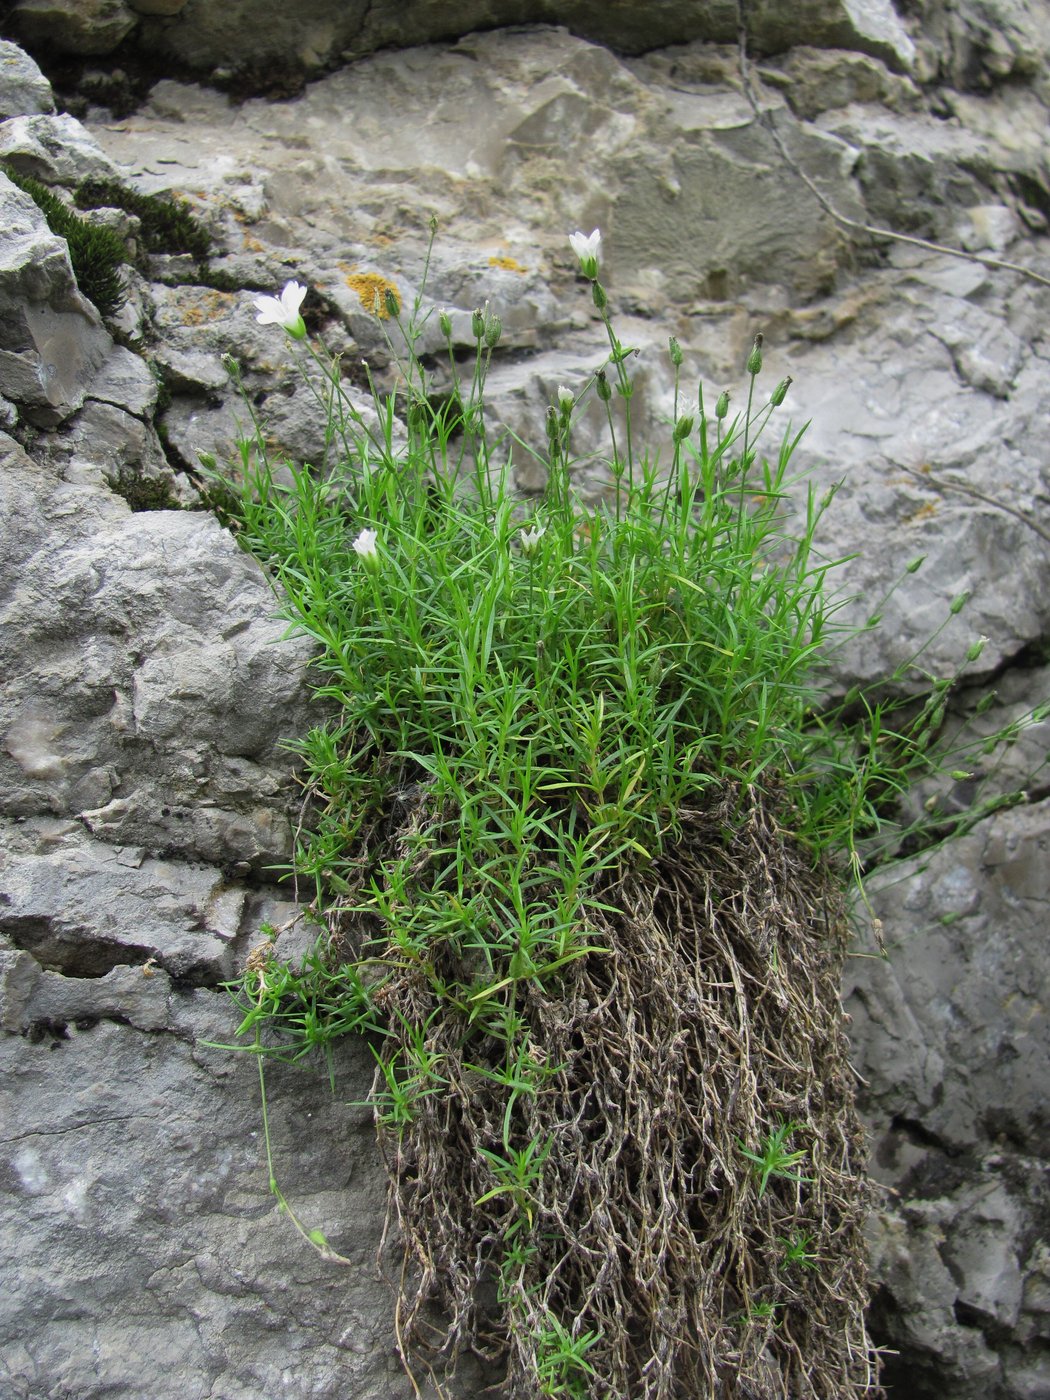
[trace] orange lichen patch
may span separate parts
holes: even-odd
[[[201,291],[191,302],[188,298],[180,307],[181,319],[182,324],[189,326],[199,325],[207,322],[221,319],[230,314],[236,299],[234,294],[208,289]]]
[[[389,314],[385,302],[386,291],[392,291],[400,304],[402,300],[400,290],[394,282],[376,273],[352,272],[345,276],[346,285],[357,294],[363,308],[371,314],[375,314],[381,319],[389,319]]]
[[[489,257],[488,262],[489,266],[503,270],[517,272],[522,274],[527,273],[528,268],[521,264],[513,257],[505,256],[498,256],[494,255]]]
[[[265,251],[264,245],[256,238],[246,232],[242,234],[242,243],[244,250],[256,253],[261,253]]]
[[[906,523],[910,524],[917,523],[927,520],[933,517],[937,514],[937,504],[934,502],[928,502],[919,507],[916,511],[907,518]]]

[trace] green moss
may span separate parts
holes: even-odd
[[[113,180],[92,179],[81,183],[76,194],[76,204],[83,209],[106,207],[119,208],[139,218],[141,243],[144,251],[150,253],[189,254],[198,259],[206,259],[211,249],[211,238],[187,205],[177,199],[144,194]]]
[[[123,240],[112,230],[94,225],[85,220],[42,184],[34,179],[20,174],[10,166],[2,165],[3,171],[16,186],[31,197],[43,213],[52,232],[66,241],[75,278],[82,293],[93,302],[103,317],[111,317],[119,310],[125,299],[126,293],[119,269],[128,259]]]
[[[183,509],[182,504],[173,493],[169,482],[165,479],[146,476],[124,469],[114,476],[107,477],[107,482],[111,489],[125,500],[133,512]]]

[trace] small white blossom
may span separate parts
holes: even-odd
[[[558,386],[557,395],[558,404],[562,411],[567,413],[571,411],[575,403],[575,398],[572,390],[564,386]]]
[[[599,230],[595,229],[589,236],[579,231],[569,235],[569,241],[572,248],[579,260],[581,270],[585,276],[593,280],[597,277],[598,260],[600,255],[601,235]]]
[[[295,339],[304,339],[307,333],[305,324],[300,313],[300,308],[307,292],[306,288],[294,280],[285,285],[279,297],[263,297],[253,300],[258,312],[257,322],[261,324],[273,324],[281,326]]]
[[[532,528],[527,530],[523,527],[521,531],[520,540],[521,548],[526,555],[532,554],[538,546],[541,539],[546,532],[546,526],[538,522]]]
[[[366,528],[361,530],[352,544],[353,549],[364,561],[369,562],[377,559],[377,530]]]

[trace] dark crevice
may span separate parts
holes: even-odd
[[[168,962],[155,948],[102,938],[92,932],[67,926],[43,916],[9,916],[0,918],[0,931],[14,947],[32,956],[43,970],[78,980],[99,980],[118,968],[154,966],[170,975],[173,989],[220,986],[227,974],[216,968],[214,958],[191,961],[183,954]]]
[[[142,966],[154,956],[153,949],[98,937],[83,930],[71,929],[48,917],[8,915],[0,919],[0,930],[16,947],[32,956],[45,971],[56,972],[71,978],[98,979],[120,966]]]

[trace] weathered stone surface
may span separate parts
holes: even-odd
[[[1038,1226],[1050,1205],[1045,1166],[1050,1140],[1046,1100],[1046,1022],[1045,930],[1050,889],[1047,883],[1048,815],[1044,804],[999,814],[975,832],[915,864],[876,895],[875,904],[886,929],[888,957],[854,959],[845,991],[857,1067],[863,1081],[862,1105],[874,1128],[873,1170],[895,1193],[872,1223],[873,1267],[881,1288],[877,1308],[888,1337],[909,1358],[899,1380],[919,1400],[950,1394],[960,1400],[1037,1395],[1050,1389],[1044,1297],[1046,1263]]]
[[[121,329],[153,358],[172,400],[162,413],[170,463],[155,430],[155,381],[142,362],[103,338],[83,374],[51,356],[76,389],[55,407],[41,393],[25,302],[84,316],[60,246],[17,201],[0,249],[3,420],[33,451],[9,443],[0,471],[0,608],[0,790],[7,866],[0,878],[0,1012],[9,1062],[12,1231],[0,1239],[19,1260],[0,1348],[0,1389],[18,1396],[137,1396],[408,1395],[392,1364],[387,1293],[296,1248],[287,1221],[250,1231],[246,1219],[269,1212],[246,1086],[255,1071],[200,1044],[229,1037],[233,1023],[217,993],[183,982],[218,980],[246,953],[261,918],[288,921],[261,869],[287,858],[295,790],[277,739],[306,728],[302,642],[281,643],[265,581],[212,520],[183,511],[130,511],[106,483],[131,472],[193,499],[178,465],[209,449],[228,462],[247,415],[232,394],[221,357],[233,352],[278,451],[319,462],[324,436],[284,335],[256,324],[252,297],[295,276],[308,284],[311,324],[343,358],[347,390],[363,406],[361,359],[387,384],[391,354],[370,303],[377,286],[415,296],[432,213],[441,223],[424,310],[448,309],[457,346],[469,350],[471,308],[490,302],[505,326],[489,377],[498,417],[531,442],[560,383],[580,388],[602,361],[604,339],[564,235],[601,225],[610,294],[622,336],[637,347],[635,419],[646,442],[665,444],[674,401],[665,340],[673,332],[685,348],[684,381],[738,392],[753,333],[765,331],[767,381],[795,377],[780,423],[813,421],[799,454],[820,488],[842,481],[824,536],[828,558],[860,553],[839,575],[857,618],[879,609],[884,625],[835,658],[839,686],[892,670],[932,633],[962,590],[974,598],[921,659],[944,675],[978,634],[990,639],[954,703],[1000,692],[978,729],[1011,719],[1049,692],[1041,657],[1050,625],[1048,291],[974,263],[898,247],[877,253],[822,210],[742,97],[731,5],[690,8],[725,20],[724,48],[697,42],[627,60],[559,29],[475,35],[453,44],[375,56],[315,83],[295,102],[245,101],[169,80],[127,121],[95,112],[86,137],[140,190],[188,193],[218,238],[213,268],[244,284],[241,293],[159,283],[193,277],[192,260],[159,260],[133,290]],[[1046,1243],[1045,982],[1040,961],[1050,812],[1037,776],[1032,807],[1003,812],[878,896],[891,960],[857,959],[848,994],[879,1178],[899,1192],[871,1222],[877,1320],[897,1394],[923,1400],[1044,1400],[1050,1288]],[[888,8],[843,7],[751,6],[758,101],[797,164],[845,216],[919,229],[1048,272],[1044,8],[1013,0],[909,6],[915,63]],[[303,1181],[308,1217],[364,1261],[378,1220],[378,1178],[361,1125],[296,1075],[271,1093],[296,1116],[277,1156],[282,1185]],[[300,7],[257,41],[314,70],[393,24],[394,8],[376,4],[362,26],[357,10]],[[241,11],[188,0],[177,15],[139,21],[130,38],[205,49]],[[999,771],[957,783],[946,803],[1024,783],[1047,749],[1046,724],[1013,748]],[[672,6],[592,13],[628,49],[658,42]],[[598,412],[578,423],[577,450],[602,452],[606,429]],[[543,467],[518,452],[517,485],[542,491]],[[72,182],[78,169],[46,149],[45,179]],[[367,1074],[351,1049],[347,1099],[365,1098]],[[605,485],[593,462],[578,478],[592,500]],[[917,555],[927,562],[880,603]],[[422,348],[440,346],[433,313]]]
[[[596,0],[465,0],[452,13],[442,0],[417,0],[408,8],[394,0],[305,0],[294,8],[266,0],[128,0],[49,0],[16,0],[11,21],[15,35],[31,49],[52,44],[65,53],[110,53],[142,18],[134,37],[138,45],[206,73],[217,66],[265,71],[267,63],[285,73],[308,73],[388,47],[406,47],[447,40],[473,31],[525,24],[563,24],[574,34],[630,54],[697,40],[734,43],[740,24],[735,0],[710,0],[701,6],[686,0],[655,0],[645,7],[609,6]],[[756,52],[780,52],[801,41],[826,48],[858,50],[907,70],[915,61],[914,44],[890,0],[813,0],[801,14],[775,0],[751,0],[746,9],[747,30]]]
[[[1,1039],[0,1250],[6,1282],[0,1307],[0,1391],[12,1400],[59,1397],[171,1400],[210,1395],[242,1400],[286,1394],[361,1400],[401,1400],[412,1393],[394,1358],[374,1263],[383,1216],[383,1186],[366,1111],[353,1105],[367,1094],[371,1060],[358,1044],[339,1051],[336,1095],[321,1075],[273,1065],[266,1074],[274,1161],[281,1185],[308,1228],[322,1228],[350,1266],[325,1263],[278,1214],[267,1192],[255,1063],[203,1045],[230,1036],[229,1004],[221,992],[176,988],[163,970],[130,968],[97,980],[64,979],[60,1002],[37,991],[33,1008],[59,1010],[26,1035]]]
[[[5,506],[19,518],[18,542],[0,567],[0,605],[4,624],[3,669],[10,678],[0,711],[0,765],[5,813],[77,815],[105,840],[197,859],[263,865],[279,859],[288,848],[289,761],[276,750],[292,715],[304,718],[303,647],[272,645],[282,628],[268,619],[273,603],[260,573],[214,520],[201,512],[148,511],[135,514],[97,481],[34,467],[12,449],[0,481]],[[39,658],[32,671],[20,660],[29,653]],[[266,708],[254,703],[257,693],[269,697]]]
[[[91,56],[109,54],[135,27],[136,19],[123,0],[18,0],[10,21],[18,38],[32,51],[38,47],[46,51],[50,48],[66,54]]]
[[[0,120],[37,113],[53,113],[55,109],[50,85],[32,58],[14,43],[0,39]]]
[[[81,123],[67,114],[33,114],[14,117],[0,123],[0,160],[7,162],[20,174],[51,184],[74,186],[86,178],[113,178],[116,172],[112,164]]]
[[[20,406],[30,420],[44,427],[57,425],[79,407],[111,348],[111,342],[93,306],[78,292],[64,241],[51,233],[44,217],[31,198],[0,174],[0,222],[6,231],[0,245],[0,393]]]
[[[151,859],[138,848],[106,846],[90,839],[80,824],[70,822],[64,829],[52,821],[41,831],[35,824],[5,825],[4,852],[0,857],[0,884],[3,890],[0,931],[52,973],[52,981],[60,988],[68,977],[103,978],[112,971],[155,962],[183,982],[213,985],[233,975],[232,948],[243,927],[248,891],[223,881],[214,868]],[[76,1020],[78,1012],[63,1016],[59,1005],[35,1009],[32,1018]]]

